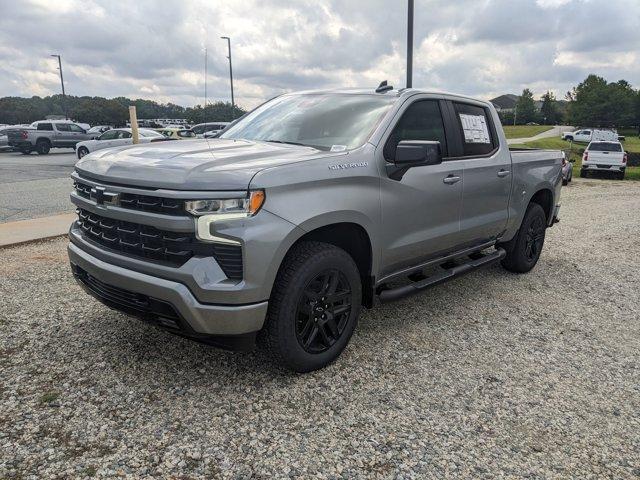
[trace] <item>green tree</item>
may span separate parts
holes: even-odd
[[[533,98],[533,93],[528,88],[523,90],[522,94],[518,100],[516,104],[516,123],[520,124],[524,124],[535,121],[537,117],[535,105]]]
[[[558,123],[560,119],[560,117],[555,96],[552,92],[548,91],[542,96],[541,114],[544,124],[554,125]]]
[[[592,74],[566,95],[570,102],[568,114],[570,122],[576,125],[599,127],[629,126],[635,123],[636,116],[635,109],[637,93],[626,80],[622,80],[608,84],[604,78]]]
[[[233,108],[230,102],[220,102],[216,102],[207,104],[206,111],[200,104],[192,108],[186,108],[185,117],[190,123],[200,123],[216,121],[230,122],[238,118],[247,112],[236,104]]]

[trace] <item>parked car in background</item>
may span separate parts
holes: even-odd
[[[567,159],[563,151],[562,168],[562,176],[563,180],[562,181],[563,185],[568,185],[572,180],[572,171],[573,163]]]
[[[627,155],[619,141],[593,141],[588,146],[583,154],[580,175],[582,178],[587,177],[589,173],[598,172],[609,172],[615,174],[618,179],[624,179],[627,162]]]
[[[31,126],[9,131],[8,140],[9,146],[13,147],[25,154],[30,154],[34,149],[39,154],[48,154],[51,148],[75,148],[77,143],[92,138],[82,127],[68,121],[39,121],[31,124]]]
[[[106,125],[97,125],[99,126],[94,126],[87,130],[87,133],[91,135],[93,139],[97,138],[102,134],[107,131],[113,128],[112,126]]]
[[[582,129],[571,132],[566,132],[562,133],[561,137],[563,140],[572,141],[578,143],[588,143],[592,141],[620,141],[624,140],[624,136],[619,136],[616,130],[612,129]]]
[[[289,368],[303,373],[325,366],[341,354],[356,327],[361,308],[401,298],[497,261],[510,271],[524,273],[535,267],[542,251],[547,228],[556,222],[560,206],[562,151],[529,149],[510,151],[497,112],[491,103],[467,97],[384,85],[377,89],[320,91],[283,95],[263,104],[211,141],[195,140],[107,150],[78,160],[73,173],[74,189],[70,195],[79,216],[70,228],[68,253],[75,278],[88,292],[112,308],[147,319],[171,332],[228,348],[251,349],[258,335],[274,358]],[[394,347],[380,344],[383,351]]]
[[[230,122],[208,122],[195,125],[191,130],[195,133],[198,138],[208,138],[215,137],[217,133],[223,130]],[[207,133],[213,133],[214,135],[205,136]]]
[[[6,126],[2,126],[1,128],[0,126],[0,151],[8,150],[13,148],[9,146],[8,141],[8,132],[10,127]]]
[[[157,131],[167,138],[176,139],[183,139],[196,138],[196,134],[192,130],[188,129],[180,128],[173,128],[170,127],[166,128],[158,129]]]
[[[99,138],[81,142],[76,145],[76,154],[79,159],[94,151],[106,148],[133,144],[132,131],[130,128],[120,128],[118,129],[111,129],[105,132]],[[147,143],[166,140],[164,136],[158,132],[148,129],[139,129],[139,143]]]

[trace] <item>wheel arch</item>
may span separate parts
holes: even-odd
[[[375,282],[372,272],[374,263],[373,246],[370,234],[366,228],[359,223],[351,221],[340,221],[321,225],[316,225],[313,229],[300,228],[301,235],[293,241],[282,258],[278,270],[279,271],[287,256],[295,246],[304,241],[317,241],[334,245],[344,250],[353,258],[360,273],[363,290],[363,305],[370,308],[373,303],[373,294]]]
[[[35,144],[46,142],[47,143],[51,146],[52,144],[51,140],[47,137],[39,137],[38,139],[37,137]]]
[[[543,209],[545,213],[547,224],[549,224],[551,220],[553,214],[554,196],[553,191],[549,188],[543,187],[545,188],[541,188],[534,193],[528,203],[536,203],[540,205]]]

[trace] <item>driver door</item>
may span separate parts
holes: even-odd
[[[459,242],[463,183],[463,169],[460,161],[448,159],[447,131],[443,117],[444,106],[442,101],[424,98],[416,100],[405,106],[397,115],[395,125],[378,150],[382,150],[384,172],[381,179],[382,232],[381,271],[382,275],[390,274],[407,267],[416,265],[430,258],[456,249]],[[398,180],[388,175],[394,168],[393,161],[397,144],[403,140],[418,140],[439,141],[443,160],[440,164],[414,167],[407,170]]]

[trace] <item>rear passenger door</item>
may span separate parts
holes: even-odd
[[[76,145],[73,141],[71,132],[70,125],[66,123],[55,123],[54,126],[56,133],[52,138],[52,145],[59,147],[66,147]]]
[[[460,159],[464,174],[463,196],[460,225],[461,238],[466,245],[472,245],[496,239],[506,228],[508,217],[508,206],[511,189],[512,174],[511,155],[507,148],[500,149],[493,117],[488,107],[470,102],[450,101],[448,107],[452,122],[456,129],[456,139],[454,148],[456,158]]]
[[[384,169],[381,178],[381,195],[382,217],[381,240],[382,275],[394,273],[406,267],[410,267],[435,256],[455,249],[459,241],[459,226],[462,195],[462,165],[460,161],[449,161],[449,144],[448,133],[443,116],[443,101],[425,97],[406,102],[396,116],[389,133],[382,140],[381,163]],[[420,140],[439,141],[443,160],[441,164],[414,167],[406,170],[401,177],[391,174],[394,170],[393,160],[398,143],[403,140]]]

